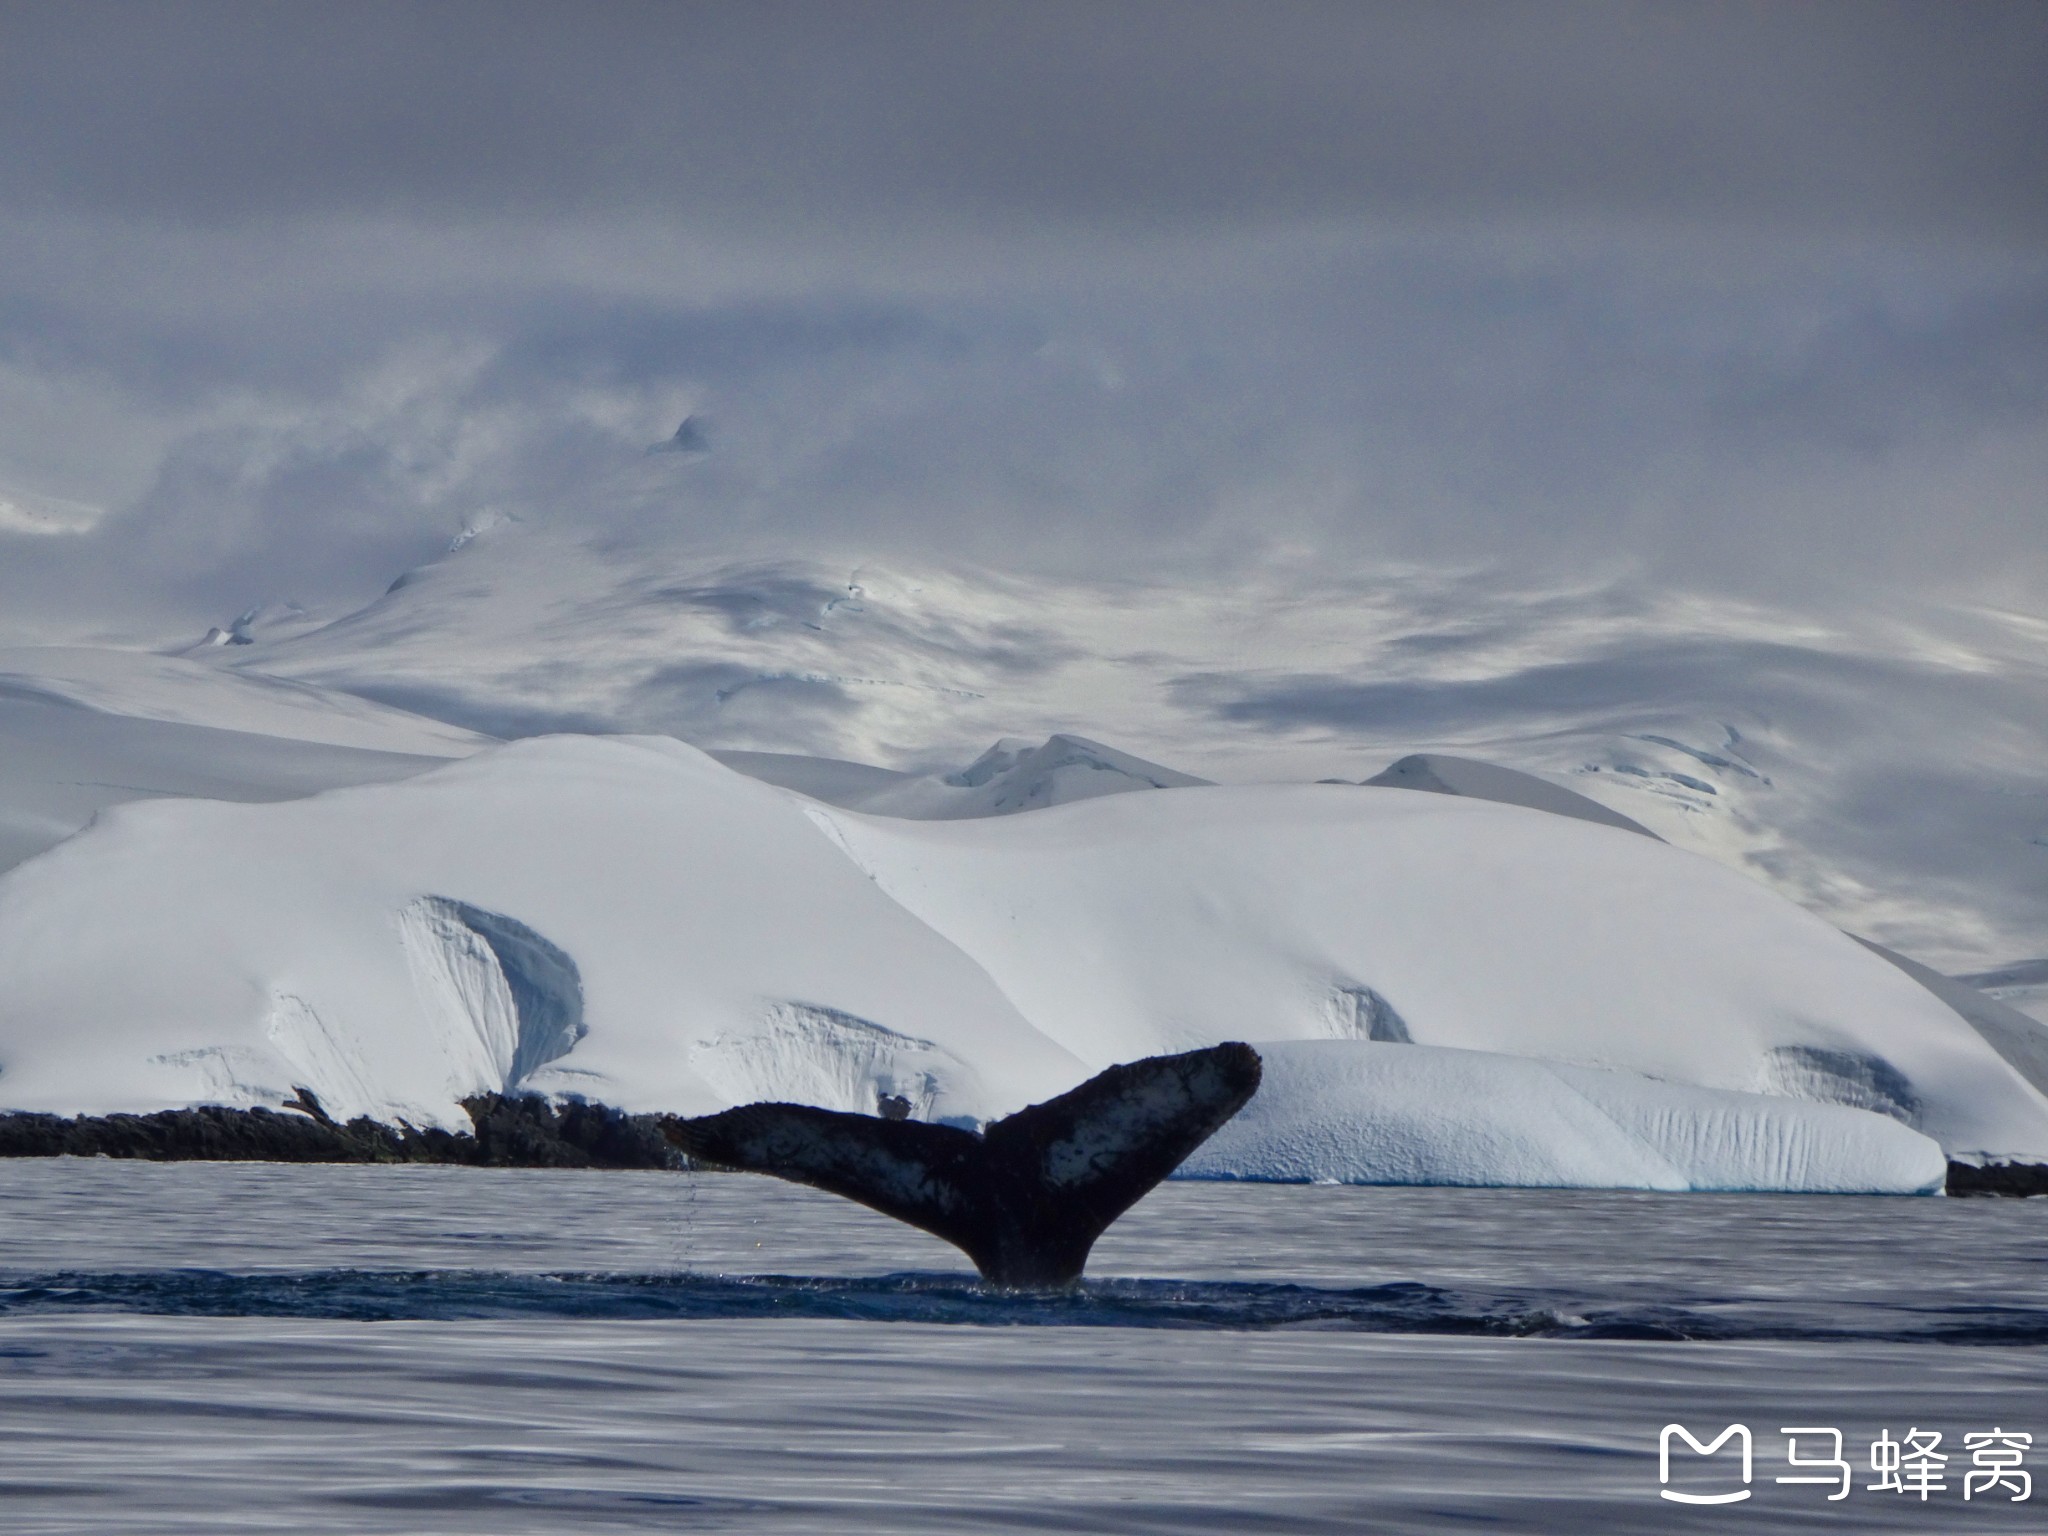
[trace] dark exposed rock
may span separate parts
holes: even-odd
[[[1950,1196],[2005,1196],[2020,1197],[2048,1195],[2048,1165],[2020,1163],[1995,1163],[1978,1166],[1950,1161],[1945,1189]]]
[[[285,1110],[207,1106],[145,1114],[67,1117],[29,1113],[0,1114],[0,1157],[95,1156],[163,1161],[184,1160],[355,1163],[415,1162],[515,1167],[672,1168],[685,1161],[658,1131],[654,1115],[632,1115],[600,1104],[554,1104],[537,1097],[484,1094],[463,1101],[475,1129],[472,1134],[385,1124],[361,1116],[344,1124],[334,1120],[309,1090],[300,1087]]]
[[[462,1101],[475,1127],[476,1163],[489,1166],[546,1167],[657,1168],[681,1167],[683,1159],[658,1129],[659,1115],[631,1115],[604,1105],[574,1102],[557,1105],[538,1097],[489,1094]]]

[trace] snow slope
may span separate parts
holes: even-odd
[[[1858,942],[1905,973],[1962,1018],[2032,1086],[2048,1094],[2048,1031],[2035,1027],[2038,1021],[2006,1001],[2007,993],[2026,999],[2026,980],[2037,971],[2048,975],[2048,963],[2013,967],[1978,977],[1948,977],[1873,940],[1858,938]],[[1611,826],[1655,837],[1649,830],[1588,798],[1530,774],[1474,760],[1415,754],[1396,763],[1364,784],[1373,787],[1396,787],[1489,800]]]
[[[1015,737],[998,742],[967,768],[953,773],[912,776],[854,764],[774,754],[727,752],[713,754],[728,766],[848,809],[915,819],[953,819],[1008,814],[1105,794],[1153,788],[1184,787],[1205,782],[1087,740],[1060,734],[1038,747]],[[2048,1034],[2022,1011],[2036,993],[2048,994],[2037,973],[2048,973],[2048,964],[2010,967],[1981,978],[1950,978],[1870,940],[1858,940],[1928,990],[1963,1019],[2034,1088],[2048,1094]],[[1440,754],[1410,754],[1361,784],[1370,788],[1395,788],[1480,799],[1617,828],[1656,839],[1647,828],[1592,799],[1534,774],[1485,762]],[[2007,1006],[2006,995],[2019,998],[2019,1006]]]
[[[236,674],[180,660],[139,653],[45,648],[0,650],[0,871],[68,838],[108,806],[151,797],[192,797],[241,801],[290,799],[332,787],[404,778],[488,743],[473,733],[337,692]]]
[[[1076,1062],[1025,1022],[972,962],[881,894],[801,812],[802,802],[670,741],[549,738],[491,751],[403,783],[337,791],[272,807],[162,800],[114,808],[95,827],[0,881],[0,1097],[10,1109],[131,1110],[194,1102],[279,1103],[303,1083],[336,1113],[461,1125],[460,1097],[483,1090],[577,1091],[628,1107],[698,1111],[785,1094],[844,1108],[872,1108],[876,1091],[902,1093],[934,1115],[986,1115],[1059,1090],[1080,1076]]]
[[[105,714],[364,750],[448,758],[472,752],[492,739],[471,730],[376,703],[353,694],[259,674],[229,671],[192,660],[147,653],[73,647],[0,648],[0,685],[16,696],[33,696]]]
[[[1186,787],[1176,794],[1113,794],[1019,816],[919,822],[845,812],[747,778],[673,740],[557,737],[493,748],[411,779],[268,806],[159,801],[114,808],[86,832],[0,879],[0,1108],[107,1112],[203,1102],[278,1103],[304,1084],[336,1112],[457,1124],[464,1093],[525,1088],[690,1113],[767,1097],[871,1111],[879,1093],[904,1094],[923,1118],[985,1118],[1059,1091],[1109,1062],[1224,1039],[1330,1042],[1365,1065],[1289,1077],[1287,1050],[1251,1126],[1267,1128],[1220,1171],[1246,1176],[1383,1177],[1392,1164],[1371,1141],[1389,1095],[1407,1106],[1402,1155],[1479,1182],[1606,1182],[1658,1186],[1923,1188],[1934,1138],[1957,1153],[2048,1155],[2048,1104],[1949,1010],[1881,960],[1749,881],[1645,837],[1485,801],[1334,786]],[[1288,1088],[1324,1078],[1357,1089],[1351,1148],[1312,1168],[1300,1148],[1331,1148],[1331,1095]],[[1474,1072],[1491,1074],[1495,1156],[1470,1152]],[[1581,1100],[1620,1128],[1600,1142]]]
[[[860,763],[797,754],[738,750],[716,750],[709,754],[723,765],[762,782],[776,785],[834,805],[854,806],[880,789],[914,780],[915,775]]]
[[[1766,1092],[1887,1112],[1959,1151],[2032,1155],[2048,1146],[2046,1101],[1955,1012],[1852,940],[1732,872],[1642,836],[1480,799],[1316,785],[1221,787],[1093,801],[1019,818],[941,823],[889,822],[818,809],[857,860],[894,898],[975,957],[1023,1012],[1091,1065],[1221,1039],[1372,1038],[1536,1057],[1730,1091]]]

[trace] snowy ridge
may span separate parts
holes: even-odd
[[[1860,943],[1916,981],[1972,1026],[1982,1039],[2038,1091],[2048,1095],[2048,1028],[1996,998],[1864,938]]]
[[[221,670],[193,662],[141,653],[65,648],[0,650],[0,871],[53,847],[111,806],[155,796],[264,801],[294,798],[333,787],[406,777],[487,744],[485,737],[343,693]]]
[[[2048,1025],[2048,959],[2037,959],[2000,967],[1990,971],[1962,976],[1955,979],[1980,990],[1991,998],[2013,1010]]]
[[[797,754],[716,749],[709,754],[722,764],[759,781],[795,791],[817,800],[852,808],[882,788],[911,780],[915,775],[859,763]]]
[[[1590,798],[1532,774],[1486,762],[1440,754],[1409,754],[1362,784],[1369,787],[1390,787],[1469,797],[1516,805],[1648,835],[1657,836],[1640,823]]]
[[[192,660],[144,653],[71,647],[0,648],[0,690],[124,718],[201,727],[360,750],[451,757],[464,755],[490,743],[488,736],[339,691],[259,674],[229,671]]]
[[[873,814],[921,820],[950,820],[1010,814],[1130,791],[1195,786],[1209,781],[1153,763],[1081,737],[1056,733],[1040,745],[1021,738],[1002,738],[967,767],[956,772],[905,779],[839,803]]]

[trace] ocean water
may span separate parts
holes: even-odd
[[[2048,1529],[2048,1487],[2016,1503],[2017,1477],[1989,1481],[2015,1442],[1966,1443],[1970,1433],[2029,1434],[2019,1470],[2048,1473],[2048,1202],[1167,1184],[1105,1235],[1079,1291],[1056,1296],[987,1292],[948,1246],[845,1202],[754,1176],[47,1161],[0,1162],[0,1532],[296,1532],[875,1531],[1332,1532]],[[1880,1439],[1930,1451],[1927,1494],[1876,1489],[1869,1446]],[[1705,1458],[1679,1444],[1660,1484],[1659,1433],[1675,1422],[1706,1443],[1734,1423],[1750,1429],[1753,1475],[1742,1483],[1737,1439]],[[1852,1485],[1789,1484],[1787,1425],[1803,1458],[1827,1458],[1838,1429]],[[1750,1495],[1733,1505],[1680,1505],[1659,1492]]]

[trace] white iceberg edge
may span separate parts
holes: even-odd
[[[1675,1084],[1634,1074],[1454,1048],[1333,1040],[1262,1042],[1265,1082],[1250,1104],[1184,1163],[1176,1176],[1184,1179],[1499,1187],[1591,1187],[1674,1191],[1935,1194],[1944,1187],[1948,1157],[1936,1142],[1885,1114],[1839,1105]]]

